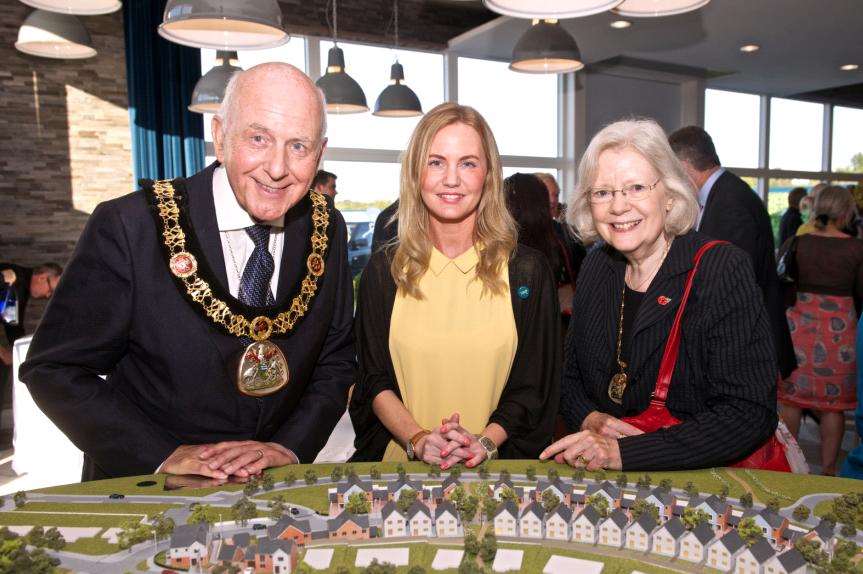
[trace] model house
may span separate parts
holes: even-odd
[[[543,521],[545,513],[543,506],[539,502],[534,501],[522,510],[519,522],[519,527],[518,534],[523,538],[543,538]]]
[[[343,508],[352,494],[359,494],[371,503],[372,497],[372,484],[361,480],[354,474],[338,484],[334,492],[330,492],[330,501],[336,503],[339,508]]]
[[[572,510],[564,504],[558,504],[552,511],[546,514],[544,519],[545,531],[545,536],[548,539],[563,540],[571,540],[570,524],[572,519]]]
[[[427,506],[419,501],[414,501],[408,509],[405,514],[407,522],[408,530],[411,536],[428,537],[432,536],[432,521],[431,512]]]
[[[616,509],[605,519],[600,523],[598,531],[598,540],[599,544],[620,548],[624,542],[624,531],[628,522],[628,517],[622,510]]]
[[[678,556],[682,539],[687,532],[680,518],[674,517],[663,524],[656,530],[653,536],[652,547],[652,553],[672,557]]]
[[[327,529],[329,534],[329,538],[333,540],[362,540],[371,538],[368,515],[355,515],[348,512],[343,512],[337,517],[329,520],[327,524]]]
[[[557,497],[560,502],[569,506],[571,505],[571,496],[572,488],[565,485],[559,477],[551,481],[543,480],[539,480],[535,492],[535,500],[541,503],[546,492],[551,492]]]
[[[775,547],[779,542],[781,537],[781,533],[789,524],[788,519],[770,510],[764,509],[757,514],[760,519],[756,518],[756,523],[763,528],[766,526],[765,538]]]
[[[828,556],[832,556],[833,547],[835,543],[835,526],[823,520],[817,526],[804,536],[805,539],[814,541],[818,543],[822,550],[826,552]]]
[[[386,537],[395,537],[406,536],[408,532],[407,527],[407,521],[405,516],[398,508],[395,502],[390,501],[381,509],[382,529],[382,534]]]
[[[707,558],[705,565],[718,570],[728,572],[734,569],[737,556],[745,549],[745,544],[738,534],[736,530],[731,530],[723,536],[708,544],[707,551]]]
[[[518,509],[516,505],[513,501],[505,501],[499,505],[494,515],[493,520],[495,534],[498,538],[502,536],[509,537],[514,537],[518,535]]]
[[[519,502],[522,502],[524,498],[524,488],[514,486],[511,480],[506,479],[502,480],[498,480],[491,489],[491,495],[495,500],[500,501],[503,493],[507,489],[511,490],[516,496]]]
[[[613,509],[619,507],[620,501],[622,494],[620,488],[619,488],[608,481],[605,481],[600,484],[593,484],[588,486],[585,492],[585,497],[586,499],[594,495],[598,494],[604,497],[608,501],[609,509]]]
[[[657,526],[657,522],[651,512],[644,512],[633,522],[625,529],[625,547],[629,550],[643,552],[650,551],[652,535]]]
[[[775,556],[775,551],[771,545],[767,540],[762,538],[750,547],[744,547],[743,551],[738,554],[735,561],[735,574],[764,574],[766,563]]]
[[[457,478],[454,478],[451,474],[443,481],[441,486],[442,490],[443,498],[449,501],[455,488],[462,485],[461,481]]]
[[[597,541],[597,536],[598,526],[603,519],[593,506],[587,505],[572,522],[572,540],[576,542],[580,542],[588,544],[595,544]]]
[[[267,528],[268,537],[272,539],[293,540],[298,546],[303,546],[311,542],[312,538],[311,528],[308,520],[296,520],[289,516],[283,516],[273,525]]]
[[[708,514],[711,526],[715,532],[723,531],[727,526],[728,519],[731,513],[731,506],[715,495],[711,495],[705,499],[698,499],[694,501],[690,501],[689,507],[701,510]]]
[[[208,542],[207,537],[208,527],[204,524],[177,525],[170,538],[170,545],[166,555],[167,562],[173,567],[187,569],[195,567],[204,566],[208,563]]]
[[[436,506],[434,516],[435,533],[437,537],[454,537],[462,535],[458,513],[454,505],[448,501],[444,501]]]
[[[709,522],[702,522],[692,530],[685,532],[681,539],[678,557],[683,560],[695,563],[700,563],[704,561],[706,557],[706,546],[713,540],[715,535],[713,527]]]
[[[254,559],[255,569],[256,573],[290,574],[295,570],[297,561],[297,547],[293,540],[273,540],[265,538],[260,538],[257,544]]]
[[[808,571],[808,565],[800,552],[793,548],[789,550],[773,556],[766,562],[764,570],[765,574],[806,574]]]
[[[653,489],[640,488],[636,494],[636,500],[642,500],[657,507],[659,511],[659,520],[663,522],[671,518],[673,514],[673,510],[676,499],[674,495],[666,489],[658,487]]]
[[[389,500],[398,501],[402,493],[408,490],[416,492],[418,500],[420,498],[423,491],[422,483],[417,481],[413,481],[406,479],[400,479],[393,483],[390,483],[387,488],[389,496]]]

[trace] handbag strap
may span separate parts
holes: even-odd
[[[664,405],[675,369],[680,347],[680,332],[682,319],[688,299],[692,289],[693,281],[703,255],[713,247],[729,242],[717,240],[713,240],[706,243],[698,249],[693,260],[693,268],[689,271],[680,304],[676,312],[675,318],[665,346],[654,391],[650,403]]]

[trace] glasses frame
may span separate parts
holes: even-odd
[[[619,189],[611,189],[611,198],[607,201],[602,201],[596,202],[593,198],[593,194],[596,188],[589,188],[587,191],[588,202],[592,205],[603,205],[612,203],[616,194],[619,193],[625,198],[630,201],[639,201],[647,197],[647,195],[657,187],[662,180],[661,176],[651,185],[644,185],[646,189],[643,197],[636,198],[631,198],[625,190],[628,187],[636,185],[643,185],[637,183],[633,184],[630,184]]]

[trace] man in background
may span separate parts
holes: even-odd
[[[328,196],[334,200],[337,193],[336,186],[336,182],[337,176],[330,172],[323,170],[318,170],[313,180],[312,187],[313,185],[314,190]]]
[[[787,239],[796,235],[798,229],[803,224],[803,220],[800,208],[801,201],[807,196],[807,190],[802,187],[796,187],[791,190],[788,195],[788,208],[783,215],[780,222],[778,245],[783,245]]]
[[[0,363],[6,367],[12,364],[12,353],[11,348],[15,341],[25,335],[25,323],[27,306],[30,299],[49,299],[53,293],[62,273],[62,267],[55,263],[46,263],[35,268],[29,268],[11,263],[0,263],[0,307],[4,308],[0,321],[3,325],[7,346],[0,343]],[[5,380],[5,369],[0,369],[4,374],[0,381]]]
[[[774,236],[769,215],[763,202],[750,186],[739,177],[722,167],[711,136],[699,126],[687,126],[671,134],[669,140],[672,148],[682,163],[698,193],[697,197],[701,210],[698,220],[698,230],[712,238],[728,241],[747,252],[750,256],[757,281],[761,288],[773,332],[777,355],[777,362],[781,376],[785,378],[797,367],[776,269]]]

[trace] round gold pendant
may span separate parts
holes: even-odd
[[[174,275],[181,278],[186,278],[193,274],[197,269],[197,262],[195,257],[188,252],[182,251],[172,256],[169,262],[169,268]]]
[[[312,275],[316,277],[320,277],[324,272],[325,267],[325,263],[323,257],[317,253],[313,253],[308,256],[307,261],[307,269]]]
[[[612,377],[608,389],[608,395],[611,400],[617,404],[622,404],[623,395],[627,385],[628,379],[627,373],[619,372]]]
[[[269,395],[285,387],[289,381],[290,374],[286,358],[280,348],[270,341],[255,341],[246,347],[238,367],[237,378],[238,390],[245,395],[257,397]]]

